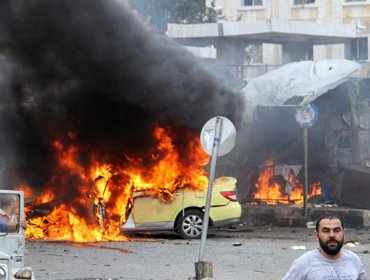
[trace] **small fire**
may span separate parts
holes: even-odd
[[[268,204],[304,204],[303,186],[293,174],[289,174],[288,179],[285,183],[291,186],[291,190],[289,195],[284,191],[285,186],[282,186],[281,182],[274,181],[275,175],[275,167],[271,161],[267,161],[265,165],[266,167],[262,169],[255,185],[257,191],[252,194],[254,201],[262,201]],[[320,182],[310,184],[309,189],[309,194],[307,195],[307,199],[315,195],[321,195]]]
[[[195,140],[186,143],[186,149],[180,151],[175,145],[171,137],[164,128],[158,127],[154,129],[153,136],[157,144],[151,153],[150,164],[139,158],[134,158],[124,155],[121,165],[113,164],[102,164],[96,161],[93,154],[88,168],[81,164],[78,154],[79,147],[75,144],[66,145],[60,139],[52,142],[59,168],[55,171],[48,188],[26,207],[26,215],[29,225],[26,231],[26,237],[35,239],[71,240],[81,242],[86,242],[120,240],[127,240],[126,236],[121,236],[119,227],[125,222],[132,206],[133,191],[143,191],[150,195],[156,196],[166,201],[171,201],[173,192],[178,188],[189,187],[206,189],[208,182],[206,171],[201,167],[208,163],[209,157],[202,149],[198,137],[189,137]],[[78,193],[69,194],[69,186],[74,183],[79,184]],[[69,140],[73,140],[76,135],[75,133],[68,133]],[[180,158],[180,153],[187,153],[186,159]],[[70,201],[63,201],[60,196],[69,197]],[[30,188],[22,187],[27,190],[27,195],[30,195]]]

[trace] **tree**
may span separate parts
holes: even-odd
[[[205,0],[132,0],[128,0],[129,5],[143,20],[147,24],[153,28],[157,33],[163,34],[166,32],[168,23],[195,23],[216,22],[216,14],[214,10],[206,7]]]

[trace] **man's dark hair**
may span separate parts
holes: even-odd
[[[319,230],[319,225],[321,221],[321,220],[326,219],[336,219],[340,220],[342,228],[343,230],[344,228],[344,224],[342,218],[341,218],[338,216],[334,214],[326,214],[322,216],[316,220],[316,232],[320,231]]]

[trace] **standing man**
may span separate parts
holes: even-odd
[[[342,249],[344,242],[344,232],[343,221],[336,215],[329,214],[321,217],[317,220],[316,225],[315,237],[318,239],[320,247],[317,249],[307,252],[300,257],[293,261],[292,265],[282,280],[337,280],[341,279],[352,280],[366,280],[366,274],[362,263],[359,257],[350,250]]]

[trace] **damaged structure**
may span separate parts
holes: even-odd
[[[31,186],[33,199],[37,205],[28,216],[34,226],[28,228],[30,238],[62,238],[78,241],[117,240],[117,230],[130,208],[132,188],[152,188],[154,194],[167,196],[177,187],[200,186],[199,178],[206,179],[203,165],[206,160],[197,150],[198,130],[206,120],[218,113],[239,124],[237,145],[231,153],[219,160],[218,175],[234,176],[238,179],[241,202],[245,205],[269,201],[262,195],[256,196],[257,188],[266,183],[275,187],[284,196],[274,199],[275,203],[296,203],[300,200],[292,196],[302,180],[303,152],[302,129],[294,119],[296,107],[314,101],[319,110],[318,122],[309,131],[309,179],[314,195],[318,180],[322,189],[327,186],[327,199],[343,205],[362,202],[352,195],[349,203],[342,196],[355,185],[345,172],[351,168],[366,170],[369,156],[368,126],[369,118],[368,81],[359,77],[367,76],[366,66],[350,61],[352,50],[361,50],[363,40],[357,40],[360,24],[335,17],[327,23],[328,15],[349,15],[348,7],[353,5],[327,1],[311,4],[282,1],[213,1],[210,7],[220,12],[218,22],[204,25],[169,25],[168,36],[188,46],[214,46],[216,60],[226,66],[229,72],[242,81],[228,83],[243,94],[231,90],[198,64],[198,60],[167,38],[152,37],[132,13],[112,1],[60,1],[36,1],[38,5],[13,0],[1,2],[1,39],[4,58],[1,62],[2,114],[2,142],[0,177],[4,186]],[[303,72],[307,75],[302,84],[297,82],[291,94],[287,96],[289,84]],[[283,76],[277,87],[273,79],[289,66],[298,67]],[[261,90],[257,82],[267,77],[274,75],[270,82],[262,80],[262,89],[271,84],[271,92]],[[268,102],[279,93],[285,97],[270,103],[255,98],[265,97]],[[356,60],[367,59],[367,52],[357,52]],[[318,74],[319,88],[312,88],[314,75]],[[30,214],[41,214],[44,218],[35,221]],[[367,9],[368,3],[353,9]],[[262,174],[270,175],[265,181],[260,178]],[[171,176],[163,179],[157,172]],[[76,224],[75,220],[86,222]]]
[[[244,118],[245,123],[238,129],[237,147],[228,155],[219,160],[218,174],[238,177],[239,183],[241,202],[252,203],[259,177],[266,166],[273,165],[276,174],[281,166],[303,166],[303,131],[294,118],[297,108],[313,102],[318,107],[318,122],[308,130],[308,164],[309,184],[319,182],[321,189],[321,201],[315,201],[314,195],[309,202],[326,203],[331,206],[346,206],[362,209],[370,209],[368,200],[370,189],[367,183],[370,178],[370,101],[368,71],[368,40],[370,20],[366,15],[370,10],[370,3],[366,1],[341,1],[337,0],[321,1],[284,1],[280,0],[242,1],[215,0],[208,5],[218,13],[217,23],[197,24],[168,24],[168,35],[181,44],[188,47],[196,54],[196,48],[204,47],[213,49],[215,63],[224,65],[233,75],[248,83],[241,90],[244,95],[247,109]],[[289,181],[284,177],[280,184],[282,188],[289,189]],[[360,225],[368,224],[368,216],[361,219]],[[299,171],[296,177],[303,181],[303,172]]]

